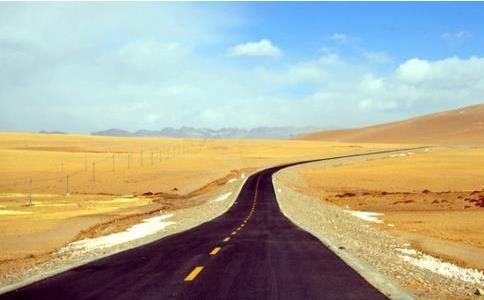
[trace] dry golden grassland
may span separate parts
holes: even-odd
[[[74,135],[55,135],[16,133],[0,133],[0,260],[20,258],[51,251],[74,239],[80,232],[98,224],[128,215],[143,213],[159,208],[151,198],[143,197],[144,193],[162,193],[168,198],[163,201],[163,209],[175,209],[183,203],[185,197],[210,191],[231,178],[261,167],[293,161],[318,158],[337,154],[358,152],[386,148],[386,145],[354,145],[339,143],[296,141],[212,140],[188,139],[128,138],[101,137]],[[29,196],[29,178],[32,178],[32,206],[28,206]],[[69,195],[66,195],[68,175],[69,179]],[[93,163],[95,163],[95,181],[93,177]]]
[[[307,168],[299,174],[307,185],[306,191],[330,202],[355,210],[384,213],[381,218],[385,223],[377,225],[395,234],[410,239],[415,247],[431,254],[442,257],[467,266],[484,269],[484,233],[484,148],[434,148],[429,152],[403,156],[398,156],[324,169],[318,168]]]

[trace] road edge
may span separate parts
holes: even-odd
[[[318,239],[331,251],[339,257],[349,266],[364,278],[367,282],[391,299],[406,300],[417,298],[410,291],[403,287],[394,280],[380,272],[375,268],[361,259],[347,251],[339,249],[339,245],[324,235],[324,233],[318,232],[306,226],[291,215],[285,206],[283,200],[281,200],[278,190],[289,187],[286,187],[283,183],[277,182],[276,177],[277,174],[289,168],[313,163],[315,162],[304,162],[300,164],[287,166],[273,173],[271,177],[275,195],[281,211],[291,222],[303,230],[309,233]],[[373,153],[367,153],[370,155]],[[335,157],[337,160],[339,157]]]
[[[245,175],[243,179],[230,197],[229,203],[225,209],[219,213],[212,216],[209,219],[203,220],[199,223],[189,226],[180,228],[175,231],[165,235],[161,234],[153,237],[153,238],[142,241],[134,245],[98,256],[82,260],[76,263],[69,264],[28,278],[17,283],[12,284],[0,287],[0,296],[15,290],[22,288],[40,281],[57,275],[76,268],[90,263],[122,252],[131,250],[173,235],[182,233],[212,220],[226,213],[234,204],[247,180],[254,174],[261,170],[256,170]]]

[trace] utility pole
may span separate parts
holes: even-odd
[[[95,177],[96,179],[95,174],[95,162],[93,162],[92,166],[93,164],[93,174],[92,175],[94,176],[92,177],[94,182],[95,182]]]
[[[29,206],[32,206],[32,179],[33,178],[29,177]]]

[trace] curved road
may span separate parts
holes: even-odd
[[[3,295],[0,299],[384,299],[385,297],[325,246],[316,238],[295,225],[280,212],[272,184],[272,174],[287,165],[264,170],[248,178],[233,206],[224,214],[211,221],[187,231],[161,239],[152,243],[92,262]]]

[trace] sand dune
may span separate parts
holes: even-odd
[[[295,139],[310,140],[342,141],[347,142],[372,142],[395,143],[421,143],[444,144],[484,144],[484,104],[479,104],[458,109],[421,116],[401,121],[360,128],[317,132],[300,136]]]

